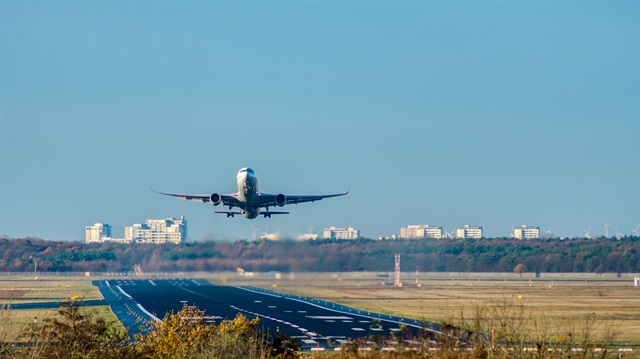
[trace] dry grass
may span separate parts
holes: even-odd
[[[91,284],[91,280],[85,278],[53,277],[46,277],[35,280],[31,277],[5,277],[0,279],[0,308],[7,304],[51,302],[59,302],[68,301],[73,295],[82,300],[94,300],[103,298],[98,289]],[[58,309],[13,309],[11,310],[0,310],[0,335],[9,341],[15,341],[18,334],[34,321],[35,316],[40,323],[45,319],[53,317],[58,313]],[[82,311],[96,311],[98,315],[104,318],[110,326],[114,326],[124,329],[108,306],[83,307]]]
[[[552,337],[565,335],[569,332],[577,330],[588,318],[594,318],[595,340],[602,340],[609,329],[613,328],[617,334],[615,342],[640,344],[640,288],[633,287],[631,282],[611,281],[562,281],[496,280],[460,280],[442,279],[422,280],[420,288],[414,285],[396,289],[389,282],[392,278],[380,277],[372,273],[353,273],[349,274],[297,274],[293,276],[284,275],[280,280],[271,277],[237,278],[225,278],[228,282],[244,285],[253,285],[288,293],[328,300],[363,309],[435,322],[451,321],[458,322],[464,317],[465,322],[473,322],[479,310],[484,310],[485,322],[491,322],[490,309],[505,304],[521,308],[531,326],[527,329],[532,333],[536,332],[535,325],[540,326],[543,322]]]
[[[54,301],[64,301],[75,295],[84,300],[102,299],[102,296],[97,288],[91,284],[91,280],[79,277],[70,279],[69,277],[41,277],[36,280],[31,277],[4,277],[0,279],[0,304],[15,303],[49,302]]]
[[[38,323],[42,323],[46,319],[55,317],[58,313],[59,309],[22,309],[18,310],[0,310],[0,342],[4,340],[9,342],[20,341],[19,335],[25,332],[28,326],[34,322],[34,318],[37,318]],[[113,327],[124,330],[124,328],[115,315],[108,306],[81,307],[82,312],[96,312],[99,317],[103,317],[106,321],[109,327]]]

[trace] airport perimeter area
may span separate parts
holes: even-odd
[[[552,277],[518,276],[511,273],[444,273],[419,275],[417,283],[415,273],[402,273],[403,287],[395,287],[390,273],[357,272],[357,273],[183,273],[134,276],[125,274],[94,276],[41,276],[35,281],[33,276],[7,275],[0,277],[2,301],[32,305],[29,309],[13,310],[11,317],[16,328],[38,317],[42,319],[56,312],[52,309],[44,309],[45,303],[67,300],[75,294],[102,308],[109,302],[91,282],[99,286],[111,286],[122,298],[115,301],[122,307],[111,305],[111,312],[129,312],[131,320],[119,318],[131,333],[143,329],[150,313],[161,318],[166,311],[177,310],[182,302],[210,304],[213,311],[217,303],[231,309],[226,316],[234,316],[233,309],[248,316],[259,316],[266,327],[276,326],[287,334],[298,338],[307,350],[357,337],[373,334],[391,334],[405,318],[413,324],[438,323],[470,324],[478,321],[491,322],[500,310],[519,315],[527,330],[533,332],[541,330],[541,324],[553,340],[562,340],[570,333],[578,333],[588,325],[593,333],[593,342],[597,345],[608,331],[614,330],[617,348],[634,350],[625,354],[637,357],[640,351],[640,288],[633,287],[633,276],[557,274]],[[334,305],[343,306],[347,313],[315,314],[304,308],[294,307],[307,301],[314,308]],[[293,323],[301,318],[307,322],[321,322],[319,329],[312,329]],[[236,298],[242,305],[224,304],[216,296]],[[242,295],[238,291],[253,295],[259,292],[266,298],[278,300],[278,303]],[[387,326],[377,324],[382,317],[391,318]],[[285,302],[283,293],[300,300]],[[213,291],[225,288],[226,292],[202,292],[208,286]],[[154,295],[141,295],[152,289],[160,291]],[[112,314],[102,309],[102,313],[113,320]],[[349,312],[356,309],[362,313]]]

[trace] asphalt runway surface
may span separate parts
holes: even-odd
[[[206,312],[206,315],[216,323],[226,319],[234,319],[240,312],[250,319],[259,316],[262,328],[274,334],[277,330],[299,340],[304,350],[324,350],[338,347],[352,339],[368,337],[374,335],[402,337],[409,340],[417,335],[423,326],[430,326],[434,330],[438,330],[437,325],[421,323],[411,319],[364,311],[330,302],[282,294],[253,287],[217,286],[201,279],[173,279],[169,280],[121,280],[95,281],[116,314],[126,327],[130,329],[130,333],[143,331],[147,327],[145,321],[161,319],[170,311],[177,312],[184,304],[193,305]]]

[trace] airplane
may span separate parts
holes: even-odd
[[[307,202],[313,202],[328,198],[347,195],[349,191],[343,193],[323,195],[286,195],[281,193],[277,194],[270,194],[259,192],[258,187],[258,180],[254,170],[248,167],[239,170],[236,177],[238,192],[231,194],[187,194],[163,192],[152,190],[156,193],[169,196],[206,203],[210,203],[216,206],[220,205],[229,207],[229,210],[223,211],[216,211],[214,213],[225,214],[229,217],[233,217],[237,214],[249,219],[253,219],[263,214],[264,218],[271,218],[272,215],[283,214],[289,214],[289,212],[273,211],[268,210],[271,207],[282,207],[288,204],[295,204]],[[233,211],[234,207],[240,208],[240,211]],[[265,208],[266,211],[261,213],[261,208]]]

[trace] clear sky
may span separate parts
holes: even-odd
[[[293,235],[332,226],[359,228],[368,238],[397,234],[407,224],[435,224],[450,231],[465,224],[484,226],[487,237],[508,235],[513,225],[529,224],[565,237],[584,235],[583,229],[593,225],[592,235],[604,233],[603,221],[610,224],[609,235],[630,234],[640,222],[640,3],[636,1],[240,1],[0,1],[1,118],[0,234],[16,237],[35,236],[55,240],[84,240],[84,226],[99,222],[111,223],[117,236],[125,226],[152,218],[186,216],[192,240],[251,238],[253,228]],[[235,172],[248,165],[257,171],[262,192],[316,195],[351,190],[350,196],[290,207],[291,215],[250,221],[213,214],[213,206],[156,195],[150,190],[202,193],[235,192]]]

